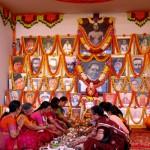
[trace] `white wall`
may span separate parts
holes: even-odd
[[[5,26],[4,26],[1,16],[0,18],[0,104],[3,104],[4,102],[4,98],[5,90],[9,88],[7,87],[8,83],[8,73],[9,59],[9,55],[10,55],[12,51],[11,47],[12,43],[12,32],[11,28],[9,24]]]
[[[20,23],[18,23],[16,28],[17,32],[17,37],[33,35],[33,36],[42,35],[44,36],[49,35],[53,35],[57,34],[61,35],[70,34],[77,34],[78,22],[76,21],[80,18],[89,17],[93,15],[91,14],[65,14],[62,22],[56,25],[51,29],[45,26],[44,24],[40,23],[39,23],[35,25],[30,29],[27,29],[23,27]],[[138,34],[146,33],[150,33],[150,21],[148,22],[142,27],[141,28],[134,23],[127,20],[127,14],[125,13],[104,13],[106,14],[101,14],[101,16],[105,16],[109,17],[110,16],[115,18],[115,25],[116,35],[122,35],[124,34],[129,35],[133,33],[140,33]]]

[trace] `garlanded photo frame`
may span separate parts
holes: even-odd
[[[81,95],[76,93],[71,93],[70,96],[70,103],[71,107],[79,107],[81,100],[80,102]]]
[[[51,100],[51,93],[48,91],[40,91],[39,94],[39,99],[38,97],[39,101],[40,104],[45,101],[50,102]]]
[[[14,75],[13,73],[9,81],[10,82],[12,82],[8,84],[11,85],[12,85],[12,89],[15,90],[25,90],[26,86],[27,77],[26,73],[14,73]]]
[[[131,105],[132,99],[132,93],[131,92],[129,93],[124,92],[126,93],[119,93],[119,95],[121,102],[123,105],[123,107],[129,107]]]
[[[59,45],[61,50],[63,54],[63,55],[68,56],[72,56],[74,53],[76,49],[77,45],[77,36],[71,35],[62,35],[60,38],[60,45]]]
[[[15,56],[11,57],[11,65],[14,73],[23,73],[23,70],[25,58],[22,56]]]
[[[122,55],[112,55],[111,60],[112,58],[112,74],[116,76],[118,75],[119,76],[126,76],[127,74],[126,60],[124,56]]]
[[[103,98],[105,102],[109,102],[113,104],[116,104],[117,97],[116,93],[103,93]]]
[[[129,51],[130,44],[129,46],[130,42],[130,37],[126,36],[121,36],[123,37],[120,36],[118,37],[117,38],[118,45],[117,45],[119,49],[119,53],[124,55],[125,54]]]
[[[54,43],[55,43],[56,38],[51,36],[46,36],[48,37],[41,37],[42,39],[41,38],[42,42],[42,48],[44,52],[44,55],[46,53],[47,54],[51,54],[53,50],[55,47]]]

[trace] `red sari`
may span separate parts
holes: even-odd
[[[95,139],[91,137],[87,139],[87,140],[84,144],[84,149],[89,150],[117,150],[115,149],[120,150],[128,150],[129,146],[129,142],[127,136],[126,138],[126,134],[123,131],[119,129],[118,125],[114,122],[112,121],[108,118],[104,116],[101,116],[97,122],[96,129],[101,126],[104,126],[110,129],[110,140],[108,142],[104,143],[102,143],[102,142]]]
[[[15,130],[16,132],[17,126],[16,119],[11,115],[6,115],[8,116],[4,116],[0,121],[0,150],[13,150],[16,145],[17,138],[11,138],[10,134],[10,130]]]

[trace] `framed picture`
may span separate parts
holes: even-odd
[[[141,83],[142,83],[142,79],[140,78],[134,78],[132,77],[130,78],[131,90],[136,92],[139,91],[140,91]]]
[[[21,43],[19,38],[16,39],[15,48],[15,55],[19,55],[21,50]]]
[[[40,90],[42,86],[42,78],[32,78],[31,81],[32,82],[31,85],[33,90]]]
[[[20,56],[13,56],[12,59],[13,72],[16,73],[22,73],[23,71],[24,58]]]
[[[73,86],[74,82],[73,84],[73,78],[62,78],[61,81],[61,90],[64,91],[72,91],[74,84]]]
[[[54,37],[43,37],[42,40],[43,47],[46,54],[52,53],[51,52],[53,48],[54,42],[54,39],[55,41]]]
[[[16,90],[23,90],[26,86],[26,74],[21,73],[23,74],[19,73],[14,73],[13,76],[13,82],[12,80],[13,84],[13,89]]]
[[[70,102],[72,107],[78,107],[80,103],[80,94],[75,94],[71,93],[71,97]]]
[[[82,117],[81,116],[81,108],[77,107],[79,108],[72,108],[71,113],[72,114],[71,117],[75,119]]]
[[[130,113],[132,115],[132,117],[135,122],[139,122],[138,125],[143,125],[143,120],[145,118],[141,119],[142,115],[143,108],[130,108]],[[137,125],[137,124],[134,123],[132,120],[131,117],[129,118],[129,123],[130,125]],[[141,122],[140,119],[141,119]],[[139,121],[140,121],[140,122]]]
[[[36,100],[38,97],[37,93],[34,91],[25,91],[24,94],[24,103],[29,103],[33,104],[37,101]]]
[[[117,39],[119,48],[120,50],[121,55],[122,54],[126,54],[127,52],[129,47],[130,37],[121,37]]]
[[[65,92],[57,91],[56,93],[55,91],[55,95],[57,98],[61,98],[62,96],[66,96],[66,93]]]
[[[77,60],[76,61],[76,56],[65,56],[65,60],[67,69],[69,73],[74,73],[75,68]]]
[[[118,93],[120,94],[120,98],[122,103],[124,107],[128,107],[131,101],[132,97],[132,93]]]
[[[134,70],[135,73],[138,74],[140,73],[143,66],[144,60],[144,56],[133,56],[132,58],[132,62]]]
[[[49,83],[48,87],[49,85],[49,90],[52,91],[56,91],[57,87],[58,89],[59,81],[60,81],[59,78],[55,77],[56,78],[48,78],[48,85]]]
[[[92,44],[96,46],[101,42],[105,35],[105,34],[110,26],[113,26],[113,18],[105,17],[99,17],[99,14],[97,14],[92,17],[94,18],[80,18],[79,25],[83,27],[81,28],[84,28],[85,31],[88,37],[88,38]]]
[[[149,105],[150,101],[149,103],[149,97],[148,99],[149,93],[137,93],[137,102],[140,107],[145,107],[143,106]]]
[[[68,55],[72,53],[72,48],[73,50],[75,38],[73,36],[65,37],[67,36],[62,36],[61,38],[61,42],[63,50],[66,55]]]
[[[119,74],[121,69],[123,68],[121,67],[124,67],[123,65],[125,64],[123,63],[125,60],[124,56],[120,55],[116,56],[117,55],[113,56],[112,57],[112,68],[116,74]],[[126,67],[125,65],[125,70],[121,75],[124,76],[126,75]]]
[[[49,66],[51,70],[53,73],[57,70],[59,61],[59,57],[57,56],[48,56],[48,60]]]
[[[142,53],[146,53],[149,52],[150,48],[149,50],[150,46],[150,35],[138,35],[138,36],[140,47],[142,51]]]
[[[40,103],[45,102],[43,101],[48,101],[48,103],[51,99],[51,95],[49,91],[40,91],[39,95],[39,99]]]
[[[31,64],[31,66],[33,74],[34,74],[38,73],[41,66],[41,62],[42,58],[40,57],[32,57],[30,58]]]
[[[25,37],[24,39],[25,45],[25,49],[29,52],[33,51],[33,49],[34,49],[37,38],[35,37]]]

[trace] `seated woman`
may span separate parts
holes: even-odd
[[[35,121],[37,125],[42,126],[47,125],[49,128],[48,129],[43,131],[40,136],[43,135],[43,138],[42,139],[46,142],[48,142],[52,140],[55,134],[56,136],[58,133],[56,130],[55,126],[51,124],[48,124],[47,119],[48,118],[44,115],[49,111],[49,107],[50,103],[46,101],[42,102],[42,103],[37,110],[36,110],[31,114],[31,118]]]
[[[22,113],[18,116],[17,121],[18,122],[20,122],[20,120],[23,120],[23,125],[22,129],[20,133],[20,136],[18,138],[18,149],[27,149],[38,150],[42,143],[40,142],[42,141],[41,138],[40,133],[36,131],[47,129],[46,128],[48,127],[46,126],[39,126],[34,123],[31,118],[32,117],[30,117],[33,111],[32,105],[29,103],[25,103],[24,105],[23,103],[22,109]]]
[[[16,142],[22,126],[22,121],[18,122],[18,124],[17,126],[16,118],[20,112],[20,106],[21,106],[19,101],[15,100],[13,101],[11,101],[9,105],[9,113],[4,113],[0,119],[0,149],[3,150],[14,150],[14,148],[17,148],[17,142]]]
[[[120,117],[121,116],[123,115],[117,111],[116,106],[115,106],[108,102],[106,102],[104,106],[103,107],[103,108],[106,112],[109,119],[117,124],[121,130],[125,132],[127,134],[129,134],[129,130],[128,129],[125,125]]]
[[[47,120],[47,122],[53,125],[53,132],[54,130],[53,134],[54,133],[57,135],[62,135],[62,134],[67,132],[65,131],[67,131],[65,127],[61,126],[61,121],[58,120],[53,111],[51,105],[51,103],[49,103],[49,107],[48,105],[47,110],[44,114],[44,116]]]
[[[54,111],[57,119],[57,120],[59,123],[61,125],[65,128],[71,127],[71,124],[69,120],[64,115],[64,111],[63,107],[64,107],[68,100],[67,101],[67,97],[64,96],[59,99],[56,97],[54,97],[51,101],[51,106],[53,110],[53,113]]]

